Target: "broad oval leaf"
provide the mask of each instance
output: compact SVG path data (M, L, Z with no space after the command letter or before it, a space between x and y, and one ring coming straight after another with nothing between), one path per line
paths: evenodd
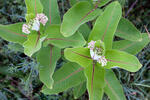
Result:
M87 67L90 63L91 65L93 60L91 59L90 52L88 48L68 48L64 50L64 55L66 59L72 62L76 62L77 63L83 67Z
M81 47L85 45L86 43L86 42L83 37L79 32L75 32L77 33L70 37L64 37L60 32L60 25L51 25L47 27L45 31L45 32L47 35L47 37L45 41L44 40L44 45L52 44L60 48L71 47L69 46L74 47Z
M77 99L83 95L85 93L86 89L86 82L84 82L74 87L73 94L75 99ZM83 75L84 75L84 74L83 73Z
M4 25L0 25L0 37L1 37L6 40L12 42L22 44L26 41L27 37L27 35L23 33L22 32L22 27L23 23L16 23L18 24Z
M46 37L47 36L40 35L42 34L35 32L37 31L32 31L28 36L27 42L26 40L23 44L24 50L24 52L25 54L31 57L33 54L39 50L40 50L42 43Z
M63 18L63 21L61 25L61 33L64 35L62 36L68 37L74 34L81 25L96 18L97 16L101 14L101 10L99 9L97 9L93 8L89 2L83 1L84 2L80 2L76 4L70 9L67 11Z
M119 82L114 73L111 69L107 69L106 72L105 77L105 81L106 85L105 86L104 91L108 96L110 100L126 100L123 90L123 89Z
M92 40L102 40L105 44L106 49L112 49L112 44L114 36L114 34L116 30L120 19L122 14L121 5L116 1L110 4L105 8L104 13L100 16L98 18L96 21L96 22L93 29L90 34L89 39L89 43Z
M143 33L142 36L142 41L136 41L122 40L113 42L113 49L116 49L127 52L131 54L135 55L139 52L149 43L150 43L150 39L147 34L148 33Z
M89 100L102 100L103 95L104 93L103 89L105 85L104 76L105 78L105 72L104 67L103 69L100 65L99 67L99 64L95 64L93 60L93 63L91 64L86 68L85 67L84 73L85 71L85 75L87 79L87 87L89 96Z
M53 24L57 24L61 23L60 15L58 5L57 0L41 0L41 2L43 6L44 9L43 10L44 14L48 17L49 21L48 19L47 25Z
M66 90L80 84L82 82L86 80L86 79L84 75L83 68L81 68L78 64L69 62L69 63L64 64L61 68L54 73L53 77L54 81L54 85L52 89L50 89L45 86L42 88L42 92L45 94L56 94L58 93Z
M40 79L44 84L45 85L49 88L52 89L54 81L52 77L55 70L56 64L59 59L61 56L61 50L58 48L51 45L49 45L49 46L41 48L41 49L38 53L37 58L37 62L39 62L39 67L40 65L39 70L39 75Z
M140 31L138 31L138 29L128 20L124 18L121 18L121 19L118 25L115 35L124 39L132 41L141 41L142 39L142 37Z
M135 72L139 70L142 66L138 59L137 58L137 57L125 52L116 50L107 50L105 55L107 60L108 61L106 66L105 67L105 68L109 68L118 67L126 70L131 72Z

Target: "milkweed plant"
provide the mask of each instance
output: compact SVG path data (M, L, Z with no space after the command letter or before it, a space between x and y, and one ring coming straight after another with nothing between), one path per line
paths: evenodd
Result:
M112 100L126 100L122 87L116 77L112 69L116 68L120 68L131 72L135 72L139 70L142 66L141 64L135 55L145 47L150 41L147 33L142 33L127 19L122 16L122 10L121 6L118 1L104 0L70 0L71 7L64 15L62 21L61 19L58 5L57 0L25 0L27 11L26 16L26 22L21 22L9 25L0 25L0 37L8 41L13 42L19 44L24 48L24 52L27 56L32 57L39 63L39 77L43 84L44 84L41 91L45 94L56 94L64 91L70 88L73 88L74 99L78 98L88 90L89 100L102 100L104 93ZM55 70L56 64L59 59L63 59L64 63L60 69ZM87 24L87 22L91 24L92 28ZM116 40L115 37L120 38Z

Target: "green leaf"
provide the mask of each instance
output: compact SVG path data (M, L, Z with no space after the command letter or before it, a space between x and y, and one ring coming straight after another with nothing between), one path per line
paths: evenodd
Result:
M86 82L84 82L80 84L75 87L74 86L73 94L75 99L77 99L83 95L85 93L86 89ZM84 74L83 73L83 75L84 75Z
M83 67L88 67L90 63L91 64L92 64L92 60L90 54L90 52L88 48L68 48L64 50L64 54L65 58L72 62L76 62L77 63Z
M61 50L58 48L51 45L49 45L49 46L41 48L41 49L38 54L37 57L37 63L38 61L40 65L38 66L40 66L39 71L39 75L40 79L44 84L45 85L49 88L52 89L54 81L52 77L53 74L55 70L56 64L59 59L61 56Z
M61 33L66 37L68 37L74 34L81 25L96 18L97 16L101 14L101 10L99 9L92 8L94 7L92 6L91 5L89 2L82 1L84 2L80 2L76 4L70 9L67 11L63 18L63 22L61 26Z
M44 45L52 44L60 48L71 47L69 46L74 47L81 47L85 45L86 43L86 42L83 37L79 32L75 32L77 33L70 37L64 37L60 32L60 25L51 25L50 27L49 25L45 31L46 34L48 35L45 41L44 40Z
M41 46L43 41L46 37L42 35L40 35L40 33L35 32L37 31L31 31L33 32L28 35L28 40L24 42L23 46L24 48L24 53L29 56L31 57L33 54L39 50L40 50Z
M137 57L122 51L114 50L107 50L105 55L107 60L108 61L106 66L104 67L107 68L119 67L121 68L131 72L135 72L139 70L142 66L138 59L137 58Z
M106 49L112 49L112 41L113 43L114 34L116 30L120 19L122 14L121 8L120 4L116 1L110 4L105 8L104 13L100 16L98 18L96 21L96 22L92 31L91 32L90 36L89 37L89 43L92 40L99 40L101 39L105 44Z
M142 39L142 37L140 31L138 31L136 27L128 20L124 18L121 18L121 19L118 25L117 30L115 34L117 36L127 40L134 41L141 41Z
M82 82L86 80L85 76L82 74L84 74L83 72L83 68L81 68L78 64L69 62L69 63L64 64L60 69L55 72L53 76L54 82L54 84L53 89L50 89L45 86L42 88L42 92L45 94L56 94L58 93L66 90L80 84Z
M93 1L95 4L99 2L98 7L101 7L105 5L109 2L111 1L109 0L90 0Z
M57 0L41 0L42 5L43 3L44 10L43 10L45 14L48 18L49 19L47 23L49 23L47 25L53 24L57 24L61 23L61 21L59 11Z
M88 40L89 35L91 30L89 26L86 24L85 24L81 25L81 27L79 28L79 32L81 32L85 40Z
M25 0L25 2L27 10L27 14L34 14L34 16L38 13L42 13L43 11L43 7L40 1L41 0Z
M119 49L119 50L127 52L131 54L135 55L139 52L150 42L150 38L148 37L147 33L143 33L142 36L142 41L134 41L122 40L113 42L113 49Z
M22 33L22 27L23 23L16 23L18 24L4 25L0 25L0 37L1 37L6 40L12 42L16 43L23 44L26 40L27 35Z
M110 99L111 100L126 100L122 87L116 77L112 70L110 69L108 70L107 68L105 78L106 85L104 89L104 91L108 96Z
M92 4L91 0L70 0L70 5L72 6L77 3L81 1L87 1L91 3Z
M87 87L89 95L89 100L102 100L103 95L104 93L103 89L105 85L105 81L104 79L105 75L105 71L102 67L97 64L96 65L93 61L93 64L89 65L86 69L85 67L84 73L85 71L85 75L87 79Z

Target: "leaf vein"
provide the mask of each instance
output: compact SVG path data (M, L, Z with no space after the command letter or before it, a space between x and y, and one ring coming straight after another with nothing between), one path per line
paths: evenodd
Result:
M58 84L68 79L72 76L83 70L85 68L80 68L78 69L72 73L67 76L63 79L55 83L56 84Z
M105 81L108 86L112 91L112 93L119 99L117 100L121 100L117 94L110 85L106 79L105 80Z
M103 32L102 40L103 42L106 35L110 24L113 16L114 14L114 8L117 6L115 5L112 11L109 21L108 20L107 26L104 33Z
M91 10L85 14L86 15L82 17L79 22L75 23L72 27L72 28L69 29L69 31L74 27L78 26L78 24L79 24L89 15L98 8L98 4L100 3L100 0L98 0L98 1L95 7Z
M81 42L78 40L68 40L70 39L66 40L68 39L58 38L48 38L46 39L45 40L45 41L50 40L59 40L72 42Z
M91 87L91 92L92 100L93 100L93 88L94 76L95 68L95 64L93 60L93 67L92 74Z
M72 51L74 53L81 56L86 58L91 59L91 57L86 56L76 52Z
M107 61L112 62L124 64L130 65L137 66L137 64L133 64L121 61L119 61L107 59Z
M1 29L6 32L6 31L19 36L23 37L27 37L28 36L18 33L8 30L5 30Z
M37 14L37 9L36 4L36 0L35 1L35 14Z
M34 48L36 48L40 39L40 32L38 30L38 35L35 46Z
M49 0L49 15L50 25L51 23L51 0Z

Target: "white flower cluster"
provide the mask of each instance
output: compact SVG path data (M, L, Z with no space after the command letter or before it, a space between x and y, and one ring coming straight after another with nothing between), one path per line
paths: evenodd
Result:
M101 53L102 53L101 48L99 48L95 47L95 45L96 41L92 41L88 43L88 47L90 50L90 54L92 59L98 61L96 62L101 63L102 66L106 66L107 62L106 58L104 57L106 56L102 56Z
M31 22L30 20L29 24L23 24L22 28L22 32L28 34L30 33L30 29L31 30L39 31L40 27L40 23L44 25L45 26L48 20L47 16L45 16L42 12L41 14L37 14L36 17L37 18L34 18Z

